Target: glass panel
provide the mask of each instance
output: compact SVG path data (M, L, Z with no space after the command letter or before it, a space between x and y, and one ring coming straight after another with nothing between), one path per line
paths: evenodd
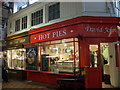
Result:
M49 21L55 19L56 19L60 17L60 3L56 3L50 6L49 7L49 18L48 16L49 20Z
M27 27L27 16L26 16L22 18L22 29L28 28Z
M15 69L21 70L22 69L23 71L24 67L24 63L25 53L25 49L14 49L16 50L12 50L12 67L10 68Z
M91 66L89 67L97 67L99 65L98 52L98 45L89 45L90 55L90 62Z
M20 19L19 19L15 21L15 31L19 31L20 29Z
M35 12L31 14L31 26L37 25L41 23L43 23L43 9L40 10Z

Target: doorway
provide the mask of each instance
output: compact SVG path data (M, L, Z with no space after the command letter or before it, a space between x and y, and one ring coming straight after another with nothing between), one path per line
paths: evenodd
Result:
M100 54L101 60L102 64L101 62L102 66L102 81L106 84L111 84L110 79L110 60L109 57L110 59L109 55L110 57L109 53L110 49L109 51L110 48L111 50L110 43L100 43Z
M98 57L99 57L98 53L99 49L99 45L95 44L91 45L89 45L90 57L90 67L98 67L99 63L99 62L98 59L99 61Z
M89 45L90 59L90 67L93 68L101 68L102 72L101 70L102 74L102 82L104 82L106 84L110 84L110 71L109 67L110 69L109 65L110 67L109 62L110 64L109 55L110 57L109 52L110 47L109 44L111 43L100 43L98 44L91 44Z

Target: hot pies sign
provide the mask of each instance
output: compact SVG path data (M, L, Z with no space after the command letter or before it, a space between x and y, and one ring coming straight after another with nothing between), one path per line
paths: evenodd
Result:
M52 38L61 37L66 35L67 34L66 30L61 30L63 31L58 31L50 33L42 34L43 35L38 35L38 40L40 40ZM36 39L35 37L34 39Z
M117 35L117 30L115 25L110 26L110 25L105 26L107 25L84 25L83 27L80 25L75 25L73 26L67 27L55 30L48 31L43 33L34 34L30 36L31 43L39 42L44 41L54 40L58 39L67 38L76 37L80 34L81 36L88 37L116 37Z
M43 33L41 33L34 35L31 36L32 42L41 41L43 41L48 40L61 38L68 37L71 35L73 35L73 36L77 33L73 30L67 30L63 29L65 30L53 31L51 31ZM72 33L73 34L71 34L71 33Z

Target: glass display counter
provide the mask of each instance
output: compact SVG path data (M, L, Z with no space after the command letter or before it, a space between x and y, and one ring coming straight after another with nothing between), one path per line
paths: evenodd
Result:
M79 71L78 66L78 62L76 62L76 66L74 68L74 61L57 61L57 65L58 67L59 73L74 73L74 69L76 72Z

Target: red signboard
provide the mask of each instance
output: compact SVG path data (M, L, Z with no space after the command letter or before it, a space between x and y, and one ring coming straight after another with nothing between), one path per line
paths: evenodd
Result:
M117 25L115 24L84 24L83 27L83 34L84 32L83 36L86 37L118 37L118 32Z
M118 32L117 25L115 24L77 24L75 25L64 27L57 29L49 31L44 32L31 35L30 39L31 43L33 43L47 41L61 39L65 38L76 37L79 35L83 37L96 37L94 38L99 37L97 38L104 37L118 37Z
M43 33L39 33L37 34L31 35L30 39L31 43L33 43L47 41L59 39L65 38L76 37L78 36L79 32L77 28L79 27L76 25L75 26L71 26L58 29L49 31Z

